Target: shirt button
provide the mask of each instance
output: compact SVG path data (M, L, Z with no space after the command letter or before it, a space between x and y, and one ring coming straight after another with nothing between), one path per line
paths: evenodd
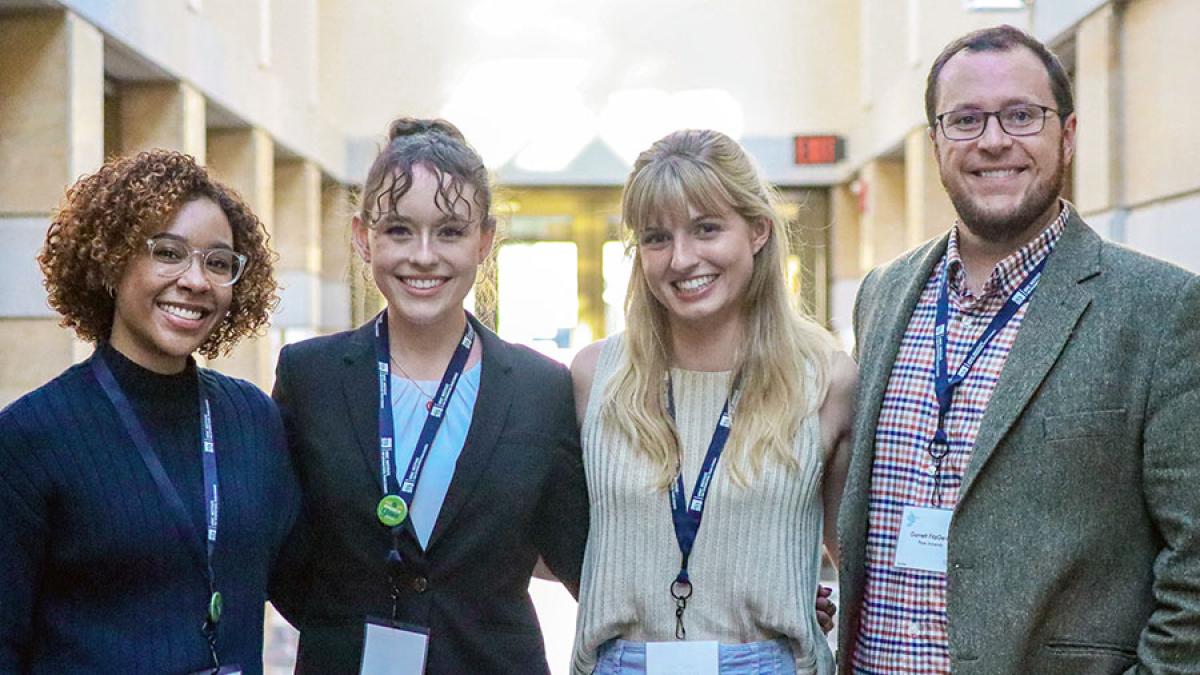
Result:
M908 628L908 636L914 637L919 636L921 631L921 627L919 623L914 621L909 623Z
M429 587L428 579L423 576L417 576L412 581L412 588L418 593L424 593Z
M934 464L927 467L926 472L931 476L935 476L937 473L937 468Z

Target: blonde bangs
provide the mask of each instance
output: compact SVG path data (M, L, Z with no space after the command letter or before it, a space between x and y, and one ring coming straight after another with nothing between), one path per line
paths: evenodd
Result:
M730 191L712 169L683 157L672 157L667 160L651 165L633 177L627 185L623 201L623 210L626 226L635 237L648 226L662 224L664 220L675 219L679 222L690 222L689 207L703 214L716 215L726 212L736 203Z

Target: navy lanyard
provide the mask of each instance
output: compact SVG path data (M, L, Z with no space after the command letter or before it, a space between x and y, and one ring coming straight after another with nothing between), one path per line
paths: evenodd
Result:
M384 495L377 507L377 516L380 522L392 530L392 547L388 555L389 567L393 575L393 619L398 611L399 588L396 577L400 562L399 537L403 523L407 519L426 459L443 421L445 412L463 372L476 336L473 326L468 318L461 339L445 370L434 399L431 404L411 458L401 480L397 480L393 467L393 455L395 432L392 404L390 369L390 348L386 309L376 317L375 330L380 403L378 418L381 478Z
M685 496L681 466L672 484L669 496L675 534L681 553L680 569L670 588L671 597L676 601L676 639L686 639L683 615L693 590L688 573L688 563L700 525L707 497L721 454L730 434L731 426L730 403L737 396L737 384L735 381L734 391L723 407L690 499ZM675 414L672 382L668 377L667 386L668 412L674 420Z
M948 274L949 262L944 262L940 277L934 329L934 377L935 391L938 401L937 427L934 436L927 449L934 462L933 506L940 506L940 472L942 461L949 451L949 439L945 429L945 423L952 406L953 396L956 389L966 378L985 350L1030 298L1037 286L1049 256L1047 255L1030 272L1021 286L1016 289L968 351L966 356L956 370L950 375L948 360L949 289Z
M217 589L212 563L217 540L219 519L219 482L210 404L204 392L203 382L197 372L198 391L201 408L201 426L202 466L205 496L206 522L206 542L205 573L210 592L208 612L201 630L208 642L215 669L220 667L215 644L216 627L223 611L223 597ZM109 367L102 356L98 355L91 360L93 371L102 389L114 407L160 492L178 521L180 537L189 548L196 537L191 518L178 491L166 473L131 405L113 376Z

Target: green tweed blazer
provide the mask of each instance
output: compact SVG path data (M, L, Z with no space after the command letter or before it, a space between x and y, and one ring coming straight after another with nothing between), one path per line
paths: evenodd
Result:
M983 419L949 530L947 605L950 656L955 674L1200 673L1200 276L1104 240L1073 214L1045 269ZM861 285L854 312L861 384L852 463L839 521L841 604L839 646L839 672L848 672L864 593L868 505L877 418L898 346L923 286L946 249L947 235L871 272Z

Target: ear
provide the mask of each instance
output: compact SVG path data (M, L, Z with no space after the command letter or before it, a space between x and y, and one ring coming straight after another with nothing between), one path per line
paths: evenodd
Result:
M495 240L496 232L496 221L494 217L489 216L480 224L481 230L480 243L477 258L478 264L482 264L483 262L491 252Z
M364 262L370 263L371 259L370 248L369 243L371 231L364 223L359 215L355 214L352 219L352 246Z
M773 226L773 222L767 218L759 218L751 227L752 243L754 255L757 255L769 240Z
M1070 165L1076 145L1077 118L1073 111L1066 119L1062 121L1062 150L1064 166Z

